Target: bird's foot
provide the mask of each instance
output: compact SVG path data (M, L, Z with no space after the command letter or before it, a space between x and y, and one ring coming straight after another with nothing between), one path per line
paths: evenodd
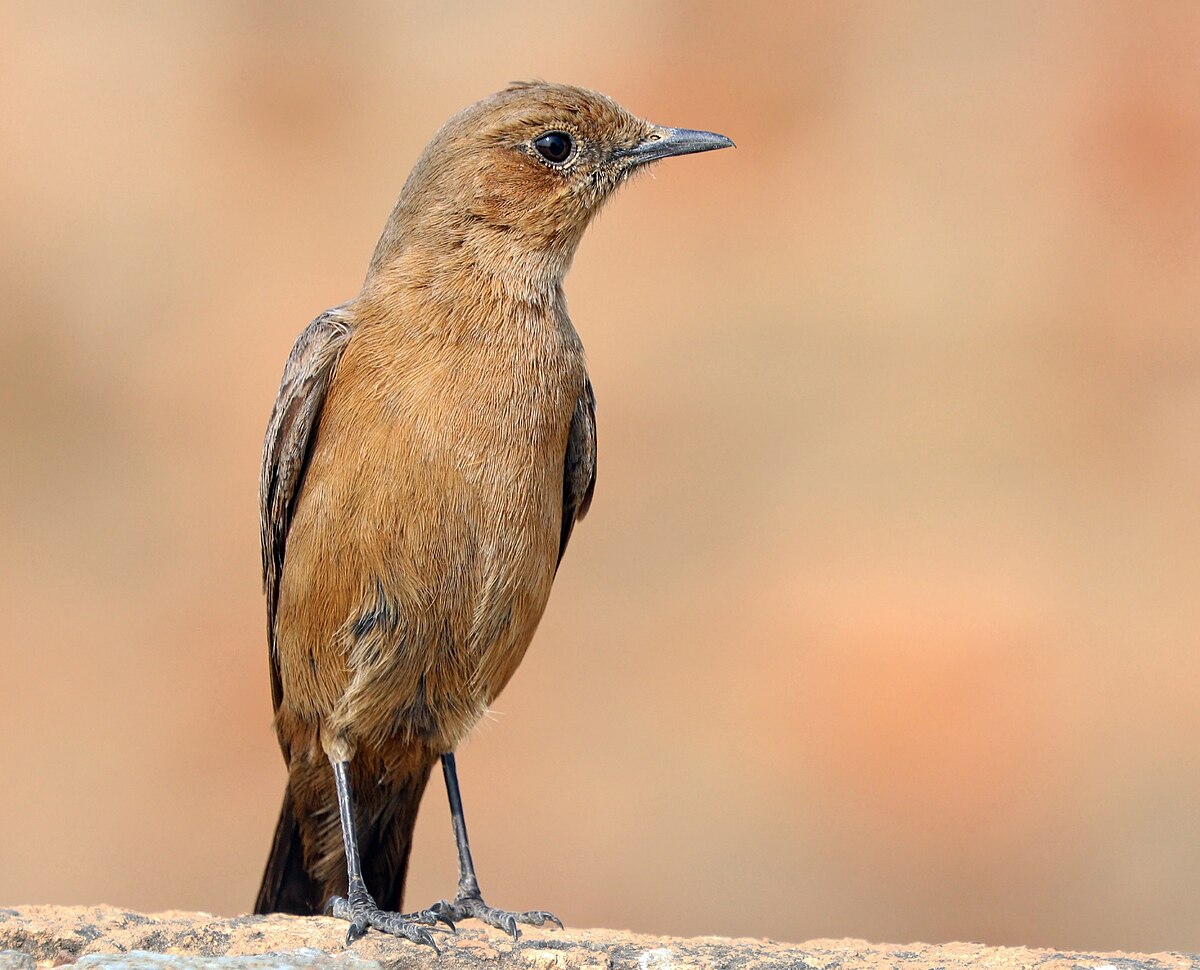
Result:
M325 911L327 915L346 920L350 923L346 941L347 946L364 936L371 927L391 935L402 937L418 944L428 945L441 954L428 928L442 922L454 930L454 924L450 918L432 909L405 914L381 910L365 887L354 887L346 897L334 896L326 904Z
M474 918L510 934L515 941L521 935L517 924L541 926L551 922L563 930L563 924L554 914L544 911L512 912L494 908L486 904L479 893L460 894L452 901L443 900L434 904L429 911L437 915L439 919L453 924L468 918Z

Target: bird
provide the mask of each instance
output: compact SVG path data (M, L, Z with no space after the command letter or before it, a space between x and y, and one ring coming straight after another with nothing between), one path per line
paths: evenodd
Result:
M534 81L513 84L456 113L432 138L409 175L382 232L358 296L317 316L294 341L265 434L260 481L260 524L274 726L287 768L287 788L255 908L256 913L328 914L348 921L347 946L371 928L438 949L430 931L473 917L518 937L518 925L563 924L547 910L500 910L485 903L471 858L454 752L513 675L534 634L575 524L589 509L597 476L595 400L581 342L567 312L562 283L588 224L620 184L658 159L733 146L723 134L655 125L634 115L607 96L571 85ZM456 895L410 913L400 912L417 810L434 766L441 761L460 864Z

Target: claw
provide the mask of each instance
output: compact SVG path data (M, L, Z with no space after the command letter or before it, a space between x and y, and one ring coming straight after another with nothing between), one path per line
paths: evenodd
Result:
M552 913L545 911L532 911L517 915L517 920L532 925L541 926L548 922L555 924L561 930L565 928L560 919Z
M441 952L429 931L427 930L420 930L416 935L417 938L412 941L430 946L440 958Z
M461 918L450 907L444 899L432 905L427 911L433 914L436 919L448 925L453 933L457 934L456 920Z

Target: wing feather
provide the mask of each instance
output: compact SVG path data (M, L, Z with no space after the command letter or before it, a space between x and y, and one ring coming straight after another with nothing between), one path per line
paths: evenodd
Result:
M572 417L564 463L563 502L559 556L560 564L575 523L586 515L592 499L595 485L597 440L595 416L595 399L592 385L588 379L576 404Z
M320 314L298 337L288 358L265 437L260 482L260 528L264 588L267 597L269 650L273 704L278 710L282 695L275 635L280 578L283 570L287 538L324 403L338 363L352 333L352 322L346 308L338 307Z

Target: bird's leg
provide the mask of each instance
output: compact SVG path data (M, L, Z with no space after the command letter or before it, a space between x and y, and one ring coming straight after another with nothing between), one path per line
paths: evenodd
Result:
M516 940L519 936L518 923L540 926L551 921L561 929L564 925L554 914L544 911L511 912L490 907L483 900L472 860L456 769L455 757L452 752L441 756L451 815L458 850L460 875L457 893L453 901L440 901L430 908L442 918L455 922L471 917L507 932Z
M379 908L366 886L362 874L348 761L333 762L348 876L348 897L333 896L326 904L326 914L351 922L347 936L347 946L365 935L369 927L419 943L428 945L440 953L427 927L442 922L453 928L453 923L448 917L430 910L405 914L384 911Z

